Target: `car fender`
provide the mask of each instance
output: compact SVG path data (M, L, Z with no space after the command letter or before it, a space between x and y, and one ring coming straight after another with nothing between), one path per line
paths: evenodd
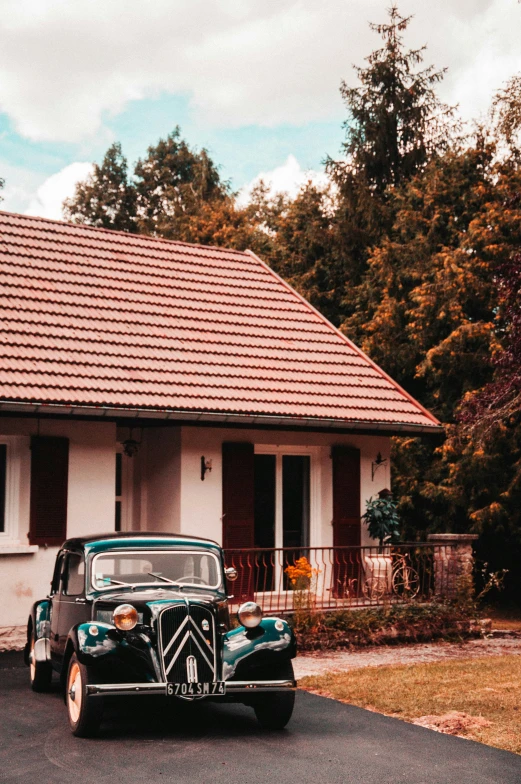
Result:
M294 634L286 621L276 618L264 618L259 625L253 629L248 629L243 626L233 629L224 636L223 643L223 679L228 680L233 678L239 665L243 667L256 666L269 657L270 661L274 662L278 659L283 660L294 658L296 654L296 643Z
M79 661L87 666L104 657L112 655L116 652L120 643L121 635L112 625L101 622L86 622L74 626L70 631L68 636L67 647L71 646L77 656Z
M41 662L46 661L50 661L50 627L51 605L50 600L46 599L34 603L32 607L27 627L27 641L24 650L24 659L26 664L29 664L29 658L32 632L34 632L35 641L34 652L35 660Z

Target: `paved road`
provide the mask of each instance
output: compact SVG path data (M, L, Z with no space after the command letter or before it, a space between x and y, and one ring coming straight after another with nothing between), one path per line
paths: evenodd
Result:
M458 738L446 736L396 720L305 693L299 693L293 720L286 731L273 733L260 730L250 709L240 706L200 705L196 711L178 711L177 704L145 697L119 703L119 715L112 710L98 740L75 739L68 730L64 705L58 693L34 695L27 685L27 670L19 665L19 656L0 655L0 781L12 783L59 784L155 784L175 781L184 784L302 784L477 784L519 784L521 780L521 757Z

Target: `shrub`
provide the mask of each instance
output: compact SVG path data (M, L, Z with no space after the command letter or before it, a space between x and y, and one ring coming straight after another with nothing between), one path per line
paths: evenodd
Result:
M356 610L346 610L326 612L310 612L305 616L301 611L290 620L296 634L300 650L328 650L378 644L391 644L401 642L414 642L442 638L456 640L471 635L471 622L475 617L475 612L467 607L459 607L450 603L434 602L427 604L409 603L368 608Z

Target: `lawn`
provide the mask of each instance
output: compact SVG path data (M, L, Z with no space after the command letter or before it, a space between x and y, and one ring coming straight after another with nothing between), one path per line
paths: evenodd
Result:
M483 615L492 619L492 628L520 632L521 632L521 609L518 607L490 607L483 610Z
M408 721L428 716L429 720L421 722L426 725L436 725L443 716L441 723L448 731L493 746L521 754L521 655L504 655L477 659L461 659L422 664L367 667L343 673L330 673L302 678L298 684L302 688L355 705ZM466 717L445 715L454 712L464 713Z

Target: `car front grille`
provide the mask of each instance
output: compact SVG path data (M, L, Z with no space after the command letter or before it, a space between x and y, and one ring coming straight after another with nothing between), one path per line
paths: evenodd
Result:
M211 609L200 605L188 603L167 608L161 612L159 619L159 639L165 677L166 681L174 683L205 682L214 682L216 679L215 617Z

